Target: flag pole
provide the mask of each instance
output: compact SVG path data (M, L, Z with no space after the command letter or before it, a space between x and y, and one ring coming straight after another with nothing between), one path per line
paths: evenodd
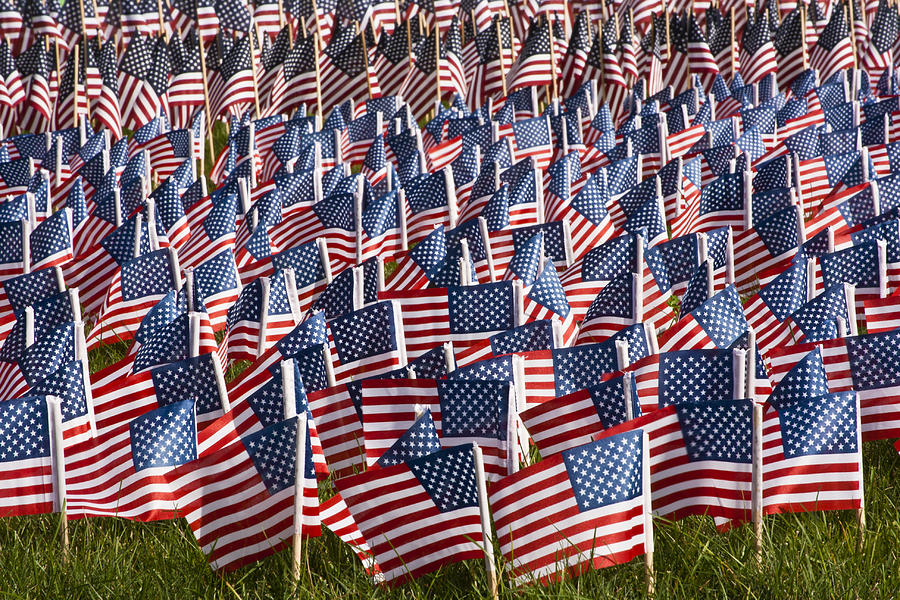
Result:
M864 479L862 445L863 442L862 437L860 401L857 395L855 400L856 408L856 442L859 459L859 469L860 477L859 481L860 491L860 507L856 511L857 515L858 535L857 548L858 552L862 552L864 548L866 523L865 506Z
M763 469L762 446L763 408L762 404L754 402L753 406L752 427L752 457L751 480L751 519L753 523L755 546L755 558L757 565L761 565L762 559L763 525L762 521L763 499Z
M79 96L78 92L79 82L79 45L76 44L73 51L74 53L74 57L73 90L74 99L73 110L73 123L74 127L78 128L78 110Z
M61 558L63 565L67 564L69 549L69 538L66 502L66 487L62 417L60 398L53 396L48 396L46 400L48 408L51 431L51 453L54 494L56 502L60 515L60 536Z
M316 0L311 0L311 5L315 22L315 25L317 37L316 41L317 45L317 50L319 43L323 44L324 49L324 43L321 26L319 18L317 4Z
M250 50L250 57L251 73L253 82L254 100L255 111L256 119L260 119L261 115L259 95L257 82L258 80L257 75L256 62L254 58L254 44L253 40L254 36L251 31L247 34Z
M647 597L653 597L655 593L655 579L654 556L655 549L652 507L650 467L649 436L645 430L642 434L642 484L643 490L645 551L644 563L645 589Z
M730 55L732 72L731 77L734 78L737 72L735 49L735 7L732 5L730 12L730 20L731 24L730 31Z
M504 97L508 96L505 64L502 39L502 30L499 17L495 22L496 34L499 57L501 79L502 85L502 89Z
M478 501L482 531L486 572L491 596L494 600L498 599L498 581L494 557L493 536L491 527L482 450L477 443L473 443L473 450L478 496Z
M435 41L434 40L435 52L435 72L436 94L436 100L437 104L435 108L435 118L437 115L438 107L441 103L441 82L440 75L441 71L440 42L440 31L437 22L435 22L433 30Z
M848 17L849 34L850 34L853 57L854 72L858 67L858 63L856 39L854 28L855 21L854 20L854 11L849 1L845 6L846 8L846 13Z
M321 80L319 53L319 33L315 32L313 35L314 50L315 56L315 78L316 90L317 108L320 119L324 120L322 101Z
M801 42L803 65L804 70L808 69L809 66L806 39L807 13L805 4L801 4Z
M294 530L292 542L292 572L295 583L299 583L302 570L302 535L306 462L307 413L298 415L297 427L295 471L294 510L293 517Z
M359 22L356 22L356 28L361 40L363 51L364 64L366 72L366 79L368 91L368 95L371 100L373 97L373 90L371 78L371 73L369 67L369 61L365 30L361 26Z
M166 30L165 25L165 21L163 15L162 4L162 0L156 0L157 11L158 15L159 25L161 33L164 37L167 42L169 41L169 36Z
M214 158L214 146L212 130L213 126L214 116L211 111L209 93L204 40L198 28L197 34L200 58L202 85L205 110L206 114L205 118L206 122L207 136L211 157ZM195 0L195 7L199 7L199 2ZM205 158L205 148L203 152Z
M552 21L547 17L550 46L551 79L553 100L558 100L557 66L556 62L555 41L553 28L554 30L555 19Z

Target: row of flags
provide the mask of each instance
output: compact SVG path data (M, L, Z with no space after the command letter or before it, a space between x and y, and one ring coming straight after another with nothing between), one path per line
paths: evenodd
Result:
M144 521L185 518L214 570L233 570L329 529L352 547L374 580L396 585L460 560L484 559L492 592L499 585L498 556L512 584L545 583L645 556L652 565L654 517L710 516L721 531L783 512L854 509L864 523L862 443L900 437L897 391L900 261L898 85L891 58L876 78L870 65L812 58L844 10L836 2L815 44L805 31L809 7L762 8L742 22L743 32L778 31L798 12L809 57L791 80L731 54L732 75L681 69L684 81L653 80L654 63L636 62L636 76L620 85L602 70L558 84L567 26L595 37L590 16L523 3L516 9L530 15L523 47L507 57L498 45L500 85L476 98L457 87L423 104L415 91L445 81L443 66L409 87L378 93L365 58L387 38L417 29L380 27L344 28L348 7L335 7L335 29L322 49L318 12L306 36L289 22L285 38L314 62L314 84L361 49L357 83L295 94L271 111L254 60L267 38L234 25L235 37L176 36L164 14L155 40L139 32L103 42L127 46L115 80L135 92L120 127L137 129L124 137L93 108L0 142L0 283L0 516L63 512L65 519L115 517ZM175 118L169 94L150 83L165 51L186 39L208 58L228 43L241 68L198 81L210 91ZM711 13L646 15L635 5L617 13L675 53L680 33L717 27ZM434 63L443 40L479 40L450 14L448 28L419 21ZM211 122L230 113L225 145L204 174L204 141ZM465 20L497 35L524 30L511 16L482 15L475 6ZM91 374L88 355L118 342L123 358ZM92 37L87 28L68 45L72 82ZM883 4L857 13L875 40ZM73 83L73 107L92 97ZM350 95L364 83L372 93L357 102ZM611 13L600 27L613 32L619 23ZM247 361L237 378L224 377L239 361ZM627 63L611 53L603 65Z
M603 82L598 97L609 105L615 126L623 124L635 96L659 99L662 103L693 88L693 76L708 91L718 79L756 85L774 74L783 88L813 67L823 79L850 67L863 69L871 86L886 73L893 87L893 56L898 49L898 8L888 2L786 2L759 6L733 3L662 6L642 0L604 5L598 10L551 0L507 3L485 0L465 4L368 1L307 3L246 3L241 0L145 3L129 0L64 7L32 0L0 10L0 123L5 133L46 132L76 125L82 115L105 127L114 140L149 125L156 136L166 133L176 157L185 158L191 130L198 146L216 121L238 119L250 108L256 119L291 114L303 105L316 105L318 113L351 97L361 104L364 100L403 95L415 120L422 120L440 105L458 96L472 112L488 101L522 89L548 98L571 97L585 82ZM678 110L666 122L671 135L696 123ZM722 90L707 110L722 116L735 108ZM191 121L200 108L206 113L202 125ZM166 119L152 126L159 114Z

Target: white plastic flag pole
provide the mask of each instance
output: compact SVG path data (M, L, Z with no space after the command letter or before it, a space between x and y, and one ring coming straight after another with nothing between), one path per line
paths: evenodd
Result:
M650 478L650 472L649 437L645 430L642 435L642 479L644 515L645 556L644 565L645 585L647 597L652 597L655 592L655 579L654 556L655 547Z
M482 450L476 442L473 446L473 454L476 473L476 479L480 517L482 530L484 555L487 578L491 596L494 600L498 599L498 579L494 557L493 536L491 527Z
M51 433L50 441L55 507L60 514L60 539L62 562L66 563L68 558L69 538L67 523L65 469L61 405L60 398L48 395L47 399L49 422Z
M302 537L305 469L306 463L306 442L307 416L305 412L298 416L296 446L295 475L294 510L293 521L294 527L292 557L292 571L295 582L299 581L301 573L302 553Z
M762 561L762 545L763 537L762 526L763 498L763 469L762 446L763 406L759 403L754 403L752 421L752 463L751 486L751 519L753 523L755 544L755 555L758 566Z

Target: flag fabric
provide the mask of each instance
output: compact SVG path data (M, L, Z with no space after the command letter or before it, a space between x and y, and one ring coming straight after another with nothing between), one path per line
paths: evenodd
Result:
M546 583L582 573L589 568L596 569L626 562L653 549L652 528L646 514L648 501L649 483L647 475L645 439L639 430L608 437L556 454L497 483L491 488L490 501L504 558L508 561L510 574L519 585L534 580ZM614 468L617 474L613 477L602 476Z
M214 569L232 570L278 551L288 545L293 534L299 530L305 536L320 536L319 504L308 436L306 432L306 464L300 468L303 478L299 491L294 475L297 458L299 420L295 417L274 424L216 452L173 470L165 476L180 498L179 514L183 515ZM300 495L302 504L302 520L300 524L294 522L295 495Z
M51 415L47 397L41 396L27 396L0 402L0 438L3 442L3 451L0 455L0 479L3 483L4 494L0 498L0 514L6 516L51 513L59 504L54 490L52 451L52 430Z
M433 571L442 565L483 556L479 543L481 530L472 444L464 444L395 465L340 479L336 484L364 538L368 543L386 581L393 584ZM397 502L387 506L382 502L385 491L397 496Z

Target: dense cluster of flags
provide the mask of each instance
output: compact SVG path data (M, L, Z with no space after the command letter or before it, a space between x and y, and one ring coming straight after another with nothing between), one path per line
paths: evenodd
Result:
M338 2L303 3L67 1L62 8L36 0L0 10L0 195L0 516L62 512L63 520L105 516L141 520L185 518L214 569L233 570L328 529L352 546L375 581L397 584L457 561L483 558L494 591L501 563L512 583L545 582L645 556L652 584L653 518L708 515L721 530L753 522L759 545L764 515L788 511L856 510L864 526L862 442L900 436L900 128L900 80L894 72L898 9L888 2L739 5L552 2ZM90 373L89 352L118 341L128 346L124 359ZM205 142L217 120L227 121L227 142L204 177ZM320 503L319 482L330 476L337 491ZM224 374L235 361L247 361L240 375L227 384Z

